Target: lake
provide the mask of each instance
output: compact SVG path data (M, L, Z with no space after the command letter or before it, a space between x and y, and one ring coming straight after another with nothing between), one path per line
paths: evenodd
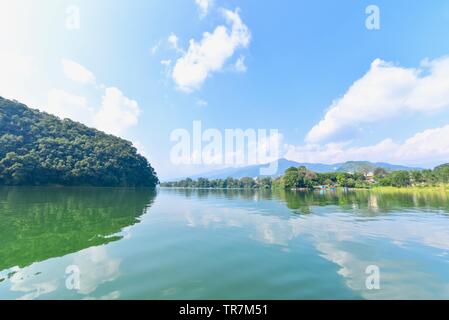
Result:
M140 189L50 188L0 188L0 299L400 299L449 299L449 193L432 191L330 191L304 192L224 190ZM367 286L367 279L374 274L378 287Z

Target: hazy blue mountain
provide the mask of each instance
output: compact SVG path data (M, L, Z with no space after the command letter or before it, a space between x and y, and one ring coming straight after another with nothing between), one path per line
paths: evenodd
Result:
M337 172L348 172L353 173L360 172L358 173L369 172L373 172L377 168L382 168L387 171L410 170L421 170L421 168L415 168L399 165L395 165L387 163L382 162L374 163L366 161L348 161L348 162L336 165L338 166Z
M407 170L421 170L421 168L416 168L386 163L374 163L366 161L350 161L343 163L330 164L310 163L301 163L285 159L278 159L278 169L277 173L271 176L280 176L290 167L295 167L304 166L308 169L317 173L334 172L349 172L353 173L358 172L371 172L380 167L388 171ZM228 177L237 178L239 179L243 177L256 177L260 176L260 169L268 166L268 164L263 165L254 165L236 168L228 168L209 172L192 176L189 177L195 180L199 178L216 179L224 179ZM175 180L180 180L188 177L183 177Z
M268 163L264 165L253 165L244 167L234 168L228 168L192 176L189 178L196 179L202 177L202 178L215 179L224 179L228 177L238 178L249 177L256 177L260 176L260 168L268 167ZM290 167L294 166L298 166L297 162L284 159L280 159L278 162L278 172L273 176L277 176L282 174Z

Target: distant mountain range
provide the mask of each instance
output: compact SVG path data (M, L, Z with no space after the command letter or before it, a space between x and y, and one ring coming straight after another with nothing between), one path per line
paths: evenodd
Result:
M271 176L281 176L288 168L293 167L305 166L309 170L319 173L334 172L346 172L350 173L367 172L372 172L377 168L382 168L387 171L408 170L422 170L422 168L410 167L380 162L376 163L365 161L350 161L343 163L330 164L310 163L301 163L285 159L278 159L278 169L277 173ZM254 165L236 168L228 168L209 172L192 176L189 177L195 180L199 178L216 179L225 179L229 177L239 179L245 177L256 177L260 176L260 168L268 167L268 163L263 165ZM187 177L185 177L178 179L173 180L180 180Z

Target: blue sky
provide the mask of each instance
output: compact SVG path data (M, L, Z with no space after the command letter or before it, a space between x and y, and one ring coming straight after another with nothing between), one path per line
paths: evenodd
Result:
M16 1L14 5L5 0L0 0L0 95L18 100L63 117L69 117L133 141L141 152L145 154L163 179L211 170L205 165L175 165L170 162L170 133L177 128L191 129L193 120L201 120L204 128L253 128L278 129L281 134L283 156L300 161L333 163L348 160L372 160L429 167L449 160L449 1L434 0L431 4L421 1L263 1L180 0L160 1L83 0L61 1ZM372 3L380 9L380 30L367 30L365 8ZM79 12L79 28L67 27L67 20L73 18ZM210 32L210 45L205 40L204 32Z

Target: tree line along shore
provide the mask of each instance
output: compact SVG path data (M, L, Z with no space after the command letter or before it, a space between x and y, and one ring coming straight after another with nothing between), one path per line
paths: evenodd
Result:
M415 187L420 188L445 187L449 187L449 164L443 164L433 169L405 171L407 170L401 170L388 172L382 168L377 168L372 172L347 173L343 172L321 173L314 172L303 166L288 168L282 176L276 177L245 177L238 179L230 177L225 179L213 179L201 178L194 180L189 178L178 181L161 183L161 187L174 188L194 188L217 189L291 189L295 190L330 189L339 187L344 188L366 189L378 187L409 188Z

